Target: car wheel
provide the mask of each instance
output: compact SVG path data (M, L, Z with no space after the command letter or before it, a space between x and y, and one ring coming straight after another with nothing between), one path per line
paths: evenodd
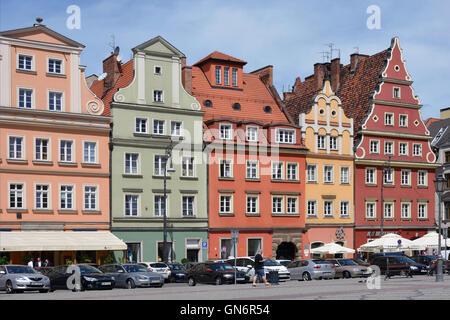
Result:
M190 277L189 279L188 277L188 282L189 286L195 286L196 284L195 280L193 279L195 278Z
M302 276L303 281L311 281L311 277L309 273L305 272L304 272Z
M6 292L7 294L11 294L15 293L15 289L14 291L11 281L8 280L6 283Z
M134 289L136 287L134 281L132 279L128 279L126 282L126 288L129 289Z
M350 272L346 271L343 273L343 278L347 279L351 278L351 276Z
M220 276L215 279L215 284L217 285L221 285L222 283L222 279Z

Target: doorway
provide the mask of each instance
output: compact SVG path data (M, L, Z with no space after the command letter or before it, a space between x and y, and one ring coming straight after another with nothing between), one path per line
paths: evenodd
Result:
M294 260L298 251L298 249L294 243L290 242L283 242L277 247L276 254L276 259L283 260Z

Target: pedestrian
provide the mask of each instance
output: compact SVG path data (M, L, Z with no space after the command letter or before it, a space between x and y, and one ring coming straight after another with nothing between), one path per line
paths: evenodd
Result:
M38 257L36 263L35 261L35 266L36 268L40 268L42 265L41 259L42 258Z
M28 267L33 268L34 267L33 258L30 258L29 262L28 263Z
M44 267L50 267L51 265L50 261L46 258L43 264Z
M259 275L263 280L266 286L270 286L271 284L267 282L265 275L264 268L264 264L263 264L265 260L262 256L262 251L260 248L257 252L257 253L255 256L255 261L254 265L255 273L253 280L253 287L256 287L256 280Z

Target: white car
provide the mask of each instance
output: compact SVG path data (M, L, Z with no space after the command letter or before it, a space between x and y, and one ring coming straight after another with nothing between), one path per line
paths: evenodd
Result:
M266 276L271 271L278 271L279 281L286 281L290 280L290 274L289 270L278 262L272 259L268 258L263 258L265 259L264 264L264 269ZM254 257L240 257L236 259L236 269L244 272L250 277L250 281L252 281L255 274L254 263ZM227 263L234 267L235 258L226 260Z
M168 265L162 262L140 262L142 263L137 263L147 268L149 270L148 271L157 273L162 275L165 281L166 280L170 277L171 271Z
M276 260L276 261L286 267L293 262L290 260Z

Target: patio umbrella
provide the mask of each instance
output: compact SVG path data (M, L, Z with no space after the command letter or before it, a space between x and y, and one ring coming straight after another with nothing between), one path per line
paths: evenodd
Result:
M412 241L414 245L421 246L427 248L438 248L439 234L436 232L430 232L432 233L428 233L420 238L417 239ZM445 247L445 239L441 234L441 247Z
M415 245L412 241L402 237L399 235L390 233L392 234L387 234L373 241L367 243L361 246L358 250L360 252L377 252L381 250L389 252L401 251L406 250L423 250L425 246Z
M355 250L348 248L342 246L333 242L324 245L320 247L311 249L311 253L316 254L338 254L353 253L356 251Z

